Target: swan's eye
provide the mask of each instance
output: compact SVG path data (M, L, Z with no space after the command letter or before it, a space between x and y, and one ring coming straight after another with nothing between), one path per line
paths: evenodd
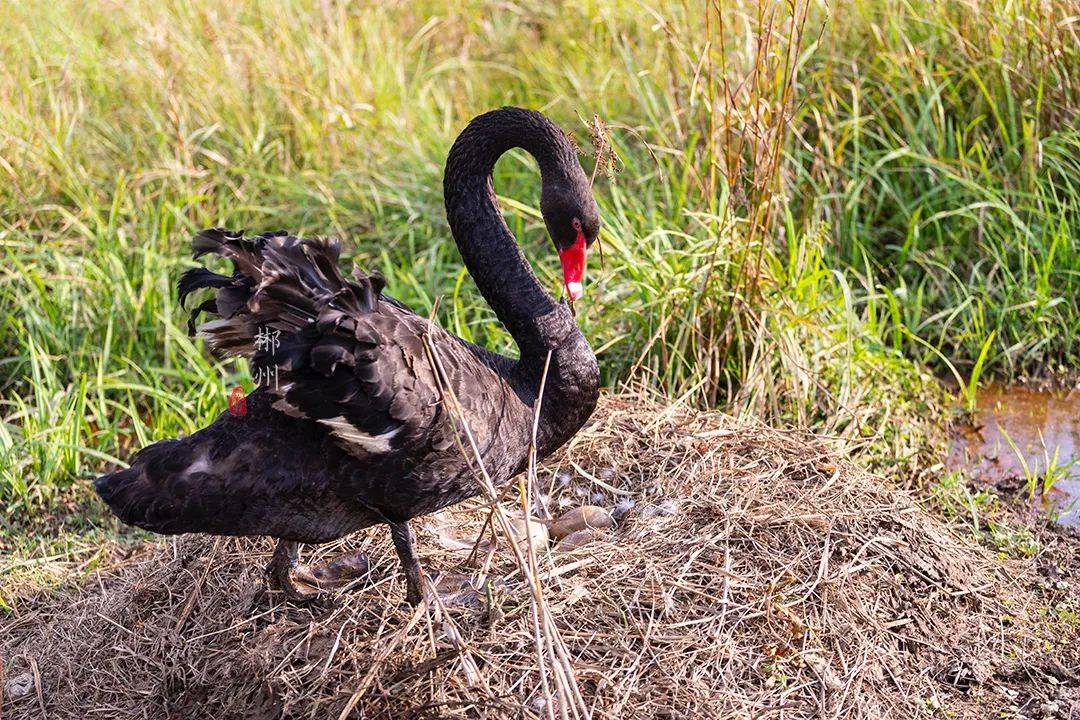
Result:
M587 245L591 244L592 239L587 232L583 223L579 218L576 217L571 220L571 225L574 232L574 242L584 241Z

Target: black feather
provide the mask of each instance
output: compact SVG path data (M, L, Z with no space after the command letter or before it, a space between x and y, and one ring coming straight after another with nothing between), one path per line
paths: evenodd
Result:
M186 299L191 293L204 288L224 288L233 282L233 278L216 273L205 268L200 267L190 269L183 273L178 282L179 304L184 307Z
M216 298L211 298L194 308L189 315L188 324L188 335L193 337L196 333L198 316L203 312L214 312L216 309Z

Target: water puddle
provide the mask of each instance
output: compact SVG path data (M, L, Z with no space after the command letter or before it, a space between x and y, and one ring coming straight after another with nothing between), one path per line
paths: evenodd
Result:
M1036 498L1060 513L1059 523L1080 527L1080 389L1044 390L1024 386L990 385L979 390L974 424L959 428L954 438L948 462L949 468L964 470L970 477L995 486L1009 484L1026 490L1025 479L1035 476ZM1057 480L1046 496L1042 495L1042 481L1049 459L1053 464L1056 451Z

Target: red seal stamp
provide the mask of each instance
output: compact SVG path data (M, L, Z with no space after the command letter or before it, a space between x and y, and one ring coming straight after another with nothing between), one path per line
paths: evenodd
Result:
M245 416L247 411L247 399L241 386L236 386L231 391L228 398L228 411L234 416Z

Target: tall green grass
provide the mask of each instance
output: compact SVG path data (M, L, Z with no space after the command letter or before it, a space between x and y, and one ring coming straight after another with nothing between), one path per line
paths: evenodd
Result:
M872 280L895 310L891 342L919 361L944 369L943 356L970 372L992 335L985 369L1000 373L1040 372L1075 366L1078 354L1080 264L1080 36L1073 7L1057 2L905 3L895 2L852 23L852 3L840 4L806 83L816 89L802 111L801 141L791 148L800 188L796 196L831 220L836 241L835 260Z
M708 10L680 3L597 0L581 4L300 2L138 2L93 5L60 0L0 6L0 250L0 350L0 500L14 518L50 503L148 441L197 429L223 408L229 386L246 381L243 369L215 364L185 336L173 288L194 230L215 225L342 235L358 263L387 273L390 292L424 312L441 296L439 321L454 332L504 351L512 349L460 266L441 212L441 165L455 134L473 114L508 102L540 108L571 130L588 154L598 115L617 159L614 177L598 172L596 190L604 218L604 267L591 266L588 303L579 309L609 385L641 381L671 394L845 437L880 467L913 472L942 405L929 371L950 363L969 370L993 336L979 370L1010 373L1075 361L1078 187L1076 112L1077 46L1065 3L934 3L736 4ZM545 282L557 286L556 268L537 210L538 176L528 156L515 152L500 162L495 180L508 218Z

